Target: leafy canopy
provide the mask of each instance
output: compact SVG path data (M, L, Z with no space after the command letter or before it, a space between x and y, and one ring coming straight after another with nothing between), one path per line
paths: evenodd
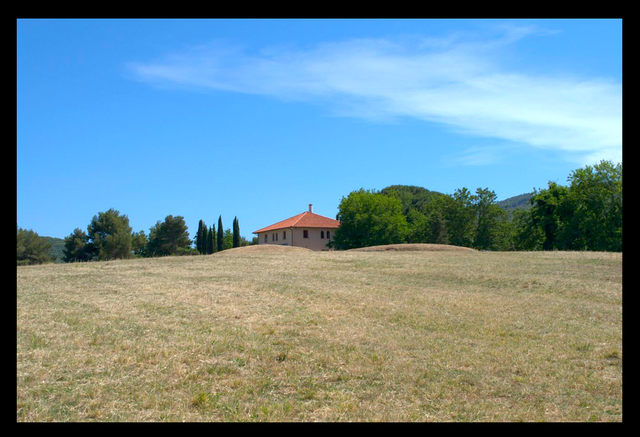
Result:
M403 212L401 200L395 196L388 196L369 190L360 189L352 192L347 197L343 197L339 206L339 212L337 218L341 223L340 227L335 231L334 239L330 244L337 249L346 249L400 243L404 242L408 231L408 224Z

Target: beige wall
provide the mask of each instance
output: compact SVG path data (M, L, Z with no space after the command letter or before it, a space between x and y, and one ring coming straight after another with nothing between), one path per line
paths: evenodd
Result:
M290 228L271 231L258 234L260 244L292 245L299 247L305 247L314 250L330 250L326 245L333 238L335 229L306 228L308 232L308 238L304 238L304 232L305 228ZM327 231L330 232L330 239L326 239ZM324 232L324 240L321 236L321 231ZM274 234L277 234L277 242L274 238ZM284 238L284 232L286 232L286 238ZM267 238L265 242L265 234Z

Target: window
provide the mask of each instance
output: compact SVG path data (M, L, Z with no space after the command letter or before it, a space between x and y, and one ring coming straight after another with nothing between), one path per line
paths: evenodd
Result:
M275 233L275 240L278 241L278 233Z
M275 241L275 234L272 234L272 242Z
M321 231L321 239L324 239L324 231Z
M286 231L283 231L283 239L287 240L286 239Z
M264 236L264 239L265 243L268 242L268 237L266 233Z
M308 235L308 230L303 230L303 238L309 238Z
M330 239L330 233L331 232L327 231L326 236L327 239Z

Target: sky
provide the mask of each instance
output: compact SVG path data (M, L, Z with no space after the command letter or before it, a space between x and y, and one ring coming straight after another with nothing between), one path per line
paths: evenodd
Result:
M539 20L351 19L254 19L171 20L17 19L17 143L16 147L17 225L45 236L64 238L78 228L85 230L94 215L112 208L128 216L134 231L148 230L168 215L183 216L193 239L200 220L216 227L219 215L227 229L237 216L242 236L251 240L253 231L306 211L311 202L314 212L335 219L341 199L356 189L380 190L390 185L415 185L450 195L460 188L493 190L499 200L547 187L549 180L566 185L571 171L606 160L622 163L622 20L608 19Z

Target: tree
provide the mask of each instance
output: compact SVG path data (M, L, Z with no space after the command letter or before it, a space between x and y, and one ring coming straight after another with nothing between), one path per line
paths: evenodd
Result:
M329 245L338 249L346 249L388 244L403 243L409 231L407 221L402 212L402 204L399 198L394 196L387 196L374 191L361 189L351 192L347 198L343 197L340 204L337 219L341 221L341 226L334 232L334 239Z
M41 237L35 232L31 230L27 230L17 227L17 265L41 264L54 261L50 254L51 244Z
M507 213L495 203L496 197L495 192L491 191L487 188L484 189L478 188L474 200L474 208L476 213L477 223L474 244L475 248L487 250L500 250L500 238L503 234L501 233L503 222L507 221Z
M430 238L429 218L428 218L427 214L415 208L411 207L407 215L408 228L407 237L407 243L426 243Z
M394 196L399 198L402 204L402 211L406 218L412 208L420 211L425 212L427 207L436 199L445 196L444 194L429 190L422 187L402 185L392 185L381 190L380 193L389 196Z
M206 235L205 237L206 228L202 219L201 221L200 219L196 236L196 248L200 254L206 253Z
M614 164L610 161L603 161L593 166L589 166L573 171L568 179L570 183L568 197L574 208L574 213L571 226L580 233L580 242L572 245L577 249L582 249L602 251L622 251L622 163Z
M63 254L63 262L81 262L88 261L92 258L87 248L89 241L89 237L85 232L78 228L76 228L73 233L66 237L65 240Z
M132 234L132 251L134 255L138 257L142 257L146 256L146 251L149 239L143 230L140 231L140 232Z
M107 260L129 258L133 256L132 251L132 229L129 225L129 220L126 215L122 215L116 210L112 208L105 212L101 212L92 219L88 227L88 234L89 242L86 247L90 259Z
M219 215L218 225L217 236L217 251L219 252L223 250L224 250L224 234L221 215L220 217Z
M569 191L567 187L559 185L556 182L550 181L547 189L540 190L536 190L531 200L532 203L530 227L539 229L543 234L542 247L543 250L564 250L571 246L571 240L575 239L566 228L570 221L571 208L567 204Z
M527 251L533 251L542 250L545 237L544 233L540 227L534 225L532 214L534 209L528 208L514 211L512 220L513 226L513 242L514 250Z
M239 223L237 217L234 217L233 226L233 240L232 247L239 247L240 245L240 236Z
M223 250L227 250L228 249L233 248L233 234L232 230L228 228L224 231L223 244Z
M164 256L190 253L191 243L188 233L188 229L182 216L175 216L170 215L166 217L164 222L158 221L155 226L150 229L148 248L149 256Z
M202 254L208 254L209 252L209 230L206 225L206 224L203 223L203 227L201 231L201 247L199 252Z
M443 200L443 206L444 216L448 224L448 232L450 244L464 247L472 247L474 242L476 225L476 214L474 210L474 197L468 189L464 187L455 191L453 195L449 196Z
M445 219L442 207L442 201L433 199L428 205L423 206L425 212L412 208L409 211L407 219L408 224L407 243L414 243L449 244L449 238L447 228L447 220Z
M581 250L622 251L622 165L605 160L594 166L589 166L573 171L568 178L569 186L562 186L550 180L546 189L535 190L531 200L532 206L529 213L520 213L515 222L515 243L517 247L525 247L531 250Z
M434 244L449 244L449 239L447 231L447 222L445 218L441 209L434 209L429 217L430 242Z
M216 250L216 240L215 227L213 224L209 229L208 233L207 234L207 254L213 254Z

